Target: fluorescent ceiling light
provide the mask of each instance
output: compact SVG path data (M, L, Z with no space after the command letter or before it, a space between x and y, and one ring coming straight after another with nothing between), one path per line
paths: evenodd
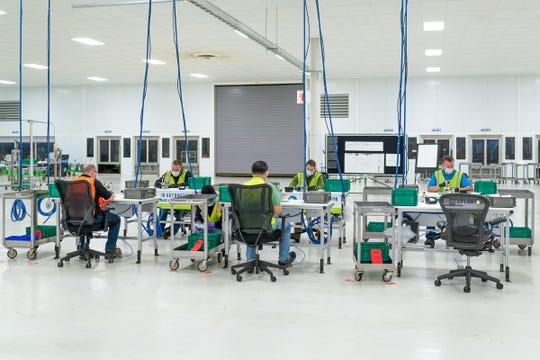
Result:
M10 85L15 84L16 84L16 82L5 80L0 80L0 84Z
M0 15L3 15L7 14L5 11L0 10Z
M104 45L104 43L94 39L83 37L79 37L81 38L72 38L71 40L87 45L92 46L97 46Z
M24 64L24 66L29 68L43 70L43 69L47 69L48 67L46 66L32 63L30 64Z
M440 67L427 67L426 70L426 72L431 73L436 73L440 72Z
M426 49L425 52L425 56L441 56L442 54L442 49Z
M423 27L424 31L443 31L445 27L445 25L444 21L427 21L423 22Z
M102 77L92 76L88 76L90 77L86 77L86 79L94 81L101 82L108 81L108 79Z
M204 74L195 73L193 73L191 74L189 75L196 78L208 78L208 76Z
M234 30L234 32L238 34L240 36L246 38L248 38L248 36L242 32L238 30Z
M279 58L279 59L284 61L285 59L281 56L278 54L276 54L276 57Z
M148 62L149 64L156 65L162 65L166 64L166 63L160 60L156 59L149 59ZM141 61L146 62L146 59L144 59Z

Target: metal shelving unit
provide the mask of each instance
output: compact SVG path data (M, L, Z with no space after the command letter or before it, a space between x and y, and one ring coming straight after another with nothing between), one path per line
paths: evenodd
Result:
M520 199L524 200L524 228L530 229L530 237L512 237L512 228L510 228L510 238L509 236L510 245L517 245L521 249L527 248L528 254L530 257L532 253L532 245L534 244L535 224L535 195L532 191L524 189L499 189L498 192L502 195L510 195L516 198L516 202Z

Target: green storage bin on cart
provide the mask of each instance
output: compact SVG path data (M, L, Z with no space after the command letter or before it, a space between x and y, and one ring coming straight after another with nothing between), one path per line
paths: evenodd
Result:
M56 226L54 225L36 225L34 228L35 231L39 230L42 234L42 238L46 238L55 237L56 235ZM26 227L26 234L29 235L30 233L31 227Z
M188 178L188 187L191 189L195 189L199 190L203 187L211 184L211 178L209 177L192 177Z
M215 248L217 246L221 243L222 243L221 237L221 233L209 232L208 235L208 248L211 249ZM204 238L204 233L202 232L198 232L196 233L190 234L188 237L188 249L192 249L194 246L197 240L203 240ZM203 252L204 248L204 243L203 246L198 250Z
M367 231L370 232L383 232L384 230L384 222L370 221L367 226ZM387 229L392 227L392 223L390 222L388 222L386 226Z
M527 227L511 227L509 233L509 237L512 238L531 238L531 233L532 235L531 229Z
M325 180L324 181L324 190L328 192L342 192L341 180L339 179L327 179ZM350 191L350 179L343 179L343 182L344 192L346 192Z
M403 206L417 206L418 202L418 188L394 188L392 191L392 205Z
M361 255L360 253L361 261L359 262L368 264L372 263L371 258L371 249L380 249L382 253L382 259L384 264L391 264L392 260L389 253L389 244L382 242L362 242L361 245ZM357 246L360 244L357 242L354 246L354 255L356 259L357 253Z
M222 202L230 202L230 195L228 191L228 186L223 186L219 187L219 201Z
M49 197L54 198L58 198L60 197L56 186L54 183L49 183L48 185L49 193Z
M478 180L474 182L474 192L478 192L482 195L496 194L497 192L497 185L495 181L487 180Z

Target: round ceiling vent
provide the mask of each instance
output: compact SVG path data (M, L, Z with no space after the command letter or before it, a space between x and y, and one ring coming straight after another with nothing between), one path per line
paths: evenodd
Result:
M221 57L221 55L217 53L206 52L202 52L200 53L194 53L193 56L194 58L202 60L213 60L217 59Z

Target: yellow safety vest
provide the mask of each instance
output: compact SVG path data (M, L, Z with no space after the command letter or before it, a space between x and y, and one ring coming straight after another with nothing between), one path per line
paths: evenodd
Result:
M453 176L448 182L448 188L452 189L459 188L461 184L461 180L463 175L463 173L459 171L455 171ZM442 169L435 171L435 176L437 186L438 185L447 181L445 177L444 176L443 171ZM445 187L437 189L439 193L443 193L445 189L443 189Z

